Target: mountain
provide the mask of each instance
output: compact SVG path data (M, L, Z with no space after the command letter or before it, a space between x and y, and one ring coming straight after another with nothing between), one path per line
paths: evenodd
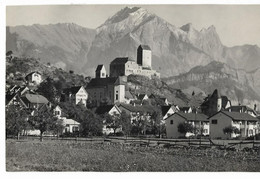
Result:
M7 39L6 43L7 51L11 50L18 56L25 57L29 57L40 58L44 62L48 63L49 62L53 64L58 67L69 70L76 70L78 71L81 67L82 63L85 63L88 51L95 36L95 30L85 28L72 23L65 23L61 24L40 25L36 24L31 26L25 26L7 27L6 32Z
M197 94L201 94L205 95L210 94L216 89L218 89L222 95L226 95L232 102L233 105L244 104L248 105L252 107L256 104L260 107L260 81L259 77L260 73L260 68L250 72L240 69L236 69L224 63L214 61L205 66L199 66L192 68L189 72L185 73L175 76L164 79L164 80L169 86L182 89L184 93L192 94L193 90Z
M230 47L224 46L221 41L214 26L207 27L200 30L196 30L191 23L178 27L171 24L154 14L142 8L136 7L126 7L108 19L96 29L88 29L72 23L68 24L61 24L39 25L25 26L7 27L7 50L13 50L15 54L39 58L45 62L50 62L59 67L69 70L75 70L79 73L92 76L94 75L94 70L98 64L105 64L107 71L109 71L109 64L115 57L129 56L136 60L136 53L137 47L141 44L148 44L152 50L152 64L153 68L159 71L163 77L175 76L187 72L192 68L198 65L206 65L213 61L217 61L225 63L238 69L243 69L248 72L255 70L260 66L260 48L254 45L249 45Z

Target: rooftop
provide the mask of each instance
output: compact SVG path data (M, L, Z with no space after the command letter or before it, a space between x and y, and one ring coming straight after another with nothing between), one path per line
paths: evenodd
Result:
M179 112L175 113L169 116L167 119L171 117L172 116L178 115L179 116L183 117L185 120L190 121L209 121L208 116L205 115L201 113L186 113Z
M134 60L128 57L117 57L119 58L115 58L110 64L124 64L129 61L134 61Z
M140 47L144 50L151 50L151 48L147 45L141 45L137 48L141 48Z

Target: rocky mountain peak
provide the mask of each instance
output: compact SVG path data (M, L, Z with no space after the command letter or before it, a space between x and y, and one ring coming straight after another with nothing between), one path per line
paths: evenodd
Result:
M184 25L179 29L181 29L186 32L188 32L192 30L193 28L192 23L187 23L189 24Z

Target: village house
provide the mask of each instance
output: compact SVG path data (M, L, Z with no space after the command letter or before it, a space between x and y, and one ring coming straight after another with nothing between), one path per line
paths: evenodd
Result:
M163 121L168 117L178 111L175 107L176 106L172 106L169 105L165 106L161 106L161 110L163 118Z
M90 81L86 88L87 92L88 92L91 99L91 102L98 106L103 103L109 104L113 104L118 103L125 102L125 89L126 79L123 77L107 77L105 78L95 78Z
M84 105L85 106L86 106L88 97L88 93L87 92L83 86L73 86L75 87L67 88L63 89L63 93L62 96L61 101L65 102L69 101L75 103L75 104L79 104L79 103Z
M26 108L37 109L46 104L50 105L49 101L44 96L37 94L25 94L24 96L20 97L21 100L20 101L23 106L24 107Z
M62 118L61 119L63 120L64 130L63 128L63 133L74 133L79 132L80 128L80 123L79 123L76 121L72 119Z
M42 77L41 73L37 72L32 72L28 74L28 76L27 74L25 78L29 86L39 85L42 81Z
M99 106L95 111L95 113L101 116L103 116L107 114L111 116L119 115L118 116L121 114L121 111L117 105L105 105L103 106ZM108 126L110 125L106 125L106 122L104 118L103 123L102 133L107 135L111 133L114 133L114 130L113 129ZM115 131L118 132L123 131L121 130L123 129L119 128Z
M166 121L166 134L167 138L174 138L194 136L196 134L189 132L188 132L185 134L179 132L178 130L178 126L182 123L188 123L192 124L192 126L196 128L198 132L197 134L200 135L205 135L203 136L209 135L209 121L207 118L207 116L201 113L186 113L178 112L171 115L167 118L165 119Z
M137 99L143 102L144 100L148 100L149 98L147 94L137 94Z
M145 119L145 118L149 121L152 115L155 111L155 107L150 105L138 105L124 104L122 103L118 106L121 111L125 111L129 116L130 114L131 119L131 123L133 123L140 119Z
M128 57L119 57L113 60L110 64L110 77L127 76L132 74L145 76L149 78L155 77L160 78L160 73L159 73L154 70L152 70L152 57L151 48L147 45L140 45L137 50L137 63L132 59Z
M125 102L126 104L130 104L132 101L136 100L135 94L134 96L130 91L125 91Z
M62 112L62 108L58 105L57 105L52 109L53 111L54 116L58 117L57 118L62 120L62 124L64 127L63 131L61 132L64 133L72 133L79 132L80 127L80 123L72 119L70 119L66 118Z
M20 97L25 94L25 93L29 91L29 90L30 89L25 86L19 86L15 85L13 86L9 89L8 90L6 93L6 106L13 105L20 105L20 99L21 101Z
M253 136L259 133L259 120L256 118L247 113L239 112L238 112L219 111L219 112L215 114L209 118L210 122L210 137L214 139L227 139L234 138L238 136L245 138L251 136ZM225 134L223 130L223 129L227 127L236 127L240 132L240 134L234 134L236 133L229 134Z
M183 107L179 107L179 111L185 113L192 113L192 108L187 106Z
M251 108L247 106L241 105L237 106L231 106L226 109L225 110L225 111L234 112L246 113L249 114L254 117L257 117L257 115L256 111Z

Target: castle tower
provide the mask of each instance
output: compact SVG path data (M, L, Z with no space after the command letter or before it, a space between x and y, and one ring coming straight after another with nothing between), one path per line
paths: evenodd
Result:
M219 93L218 93L217 106L217 111L220 111L222 108L222 99Z
M144 67L149 68L151 69L152 67L152 57L151 48L147 45L140 45L137 50L137 64L138 64Z
M106 70L104 65L98 65L95 72L96 75L95 78L106 78Z
M219 90L215 89L212 95L211 99L213 103L214 106L211 107L216 108L212 110L217 112L221 110L222 106L222 100L221 96L218 91Z

